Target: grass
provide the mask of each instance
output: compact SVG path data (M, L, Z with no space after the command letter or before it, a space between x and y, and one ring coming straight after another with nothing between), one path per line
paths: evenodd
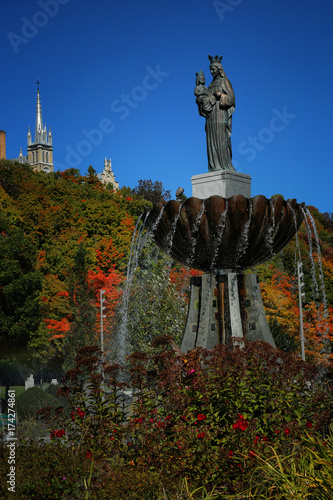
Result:
M10 390L15 390L15 396L16 398L22 393L25 391L25 386L10 386ZM0 388L0 397L3 398L5 397L5 387L3 386L1 387Z

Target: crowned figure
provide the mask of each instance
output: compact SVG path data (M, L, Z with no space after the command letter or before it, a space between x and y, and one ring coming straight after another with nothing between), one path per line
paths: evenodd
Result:
M232 114L235 109L235 98L232 86L230 82L227 78L221 63L222 57L214 56L216 57L208 56L210 63L210 71L213 79L208 88L204 86L205 82L205 78L202 71L196 74L196 86L195 91L196 101L200 115L206 117L206 133L207 145L208 167L208 171L227 170L235 170L231 162L232 154L231 141L232 119Z

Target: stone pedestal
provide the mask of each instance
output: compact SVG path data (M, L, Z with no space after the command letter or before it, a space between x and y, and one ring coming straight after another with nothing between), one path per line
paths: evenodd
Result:
M206 199L213 195L218 195L227 198L240 194L248 198L251 198L251 176L230 170L221 170L193 176L191 177L192 186L192 196L202 199Z
M180 350L184 352L199 346L207 349L211 349L220 343L229 344L231 339L239 338L241 343L241 339L245 338L250 341L259 340L266 341L275 348L275 343L267 322L263 306L258 276L254 273L248 274L229 271L219 271L217 275L205 273L201 278L192 278L191 285L191 296L187 322Z

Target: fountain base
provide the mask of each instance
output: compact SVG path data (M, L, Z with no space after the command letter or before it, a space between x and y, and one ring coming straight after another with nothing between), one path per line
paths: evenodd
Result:
M191 278L191 295L187 322L181 346L181 351L186 352L199 346L210 350L220 343L229 344L231 338L245 338L250 341L259 340L265 341L274 347L276 346L268 325L263 306L258 276L254 273L247 273L227 271L218 271L217 274L204 274L200 277Z

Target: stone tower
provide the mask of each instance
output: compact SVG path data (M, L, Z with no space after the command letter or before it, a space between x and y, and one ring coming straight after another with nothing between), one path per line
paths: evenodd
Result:
M0 130L0 159L6 159L6 132L2 130Z
M114 192L115 191L119 190L119 183L115 180L115 176L113 171L112 170L111 159L109 159L109 161L106 157L104 161L104 166L103 170L101 174L97 174L97 176L102 183L105 184L112 184L113 188Z
M37 93L36 118L34 143L32 140L32 136L29 126L27 137L27 143L28 161L35 171L49 173L54 171L53 158L53 151L51 127L49 127L49 131L47 133L46 124L43 125L41 104L40 100L39 81L37 81L38 88Z

